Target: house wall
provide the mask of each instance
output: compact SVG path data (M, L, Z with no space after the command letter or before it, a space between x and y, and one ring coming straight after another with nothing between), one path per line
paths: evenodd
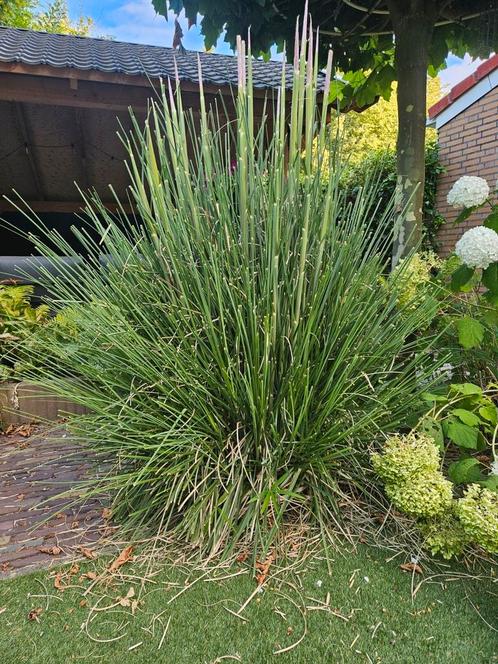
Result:
M448 205L446 199L448 192L455 181L463 175L475 175L485 178L491 189L495 188L498 178L498 87L495 88L437 130L440 149L440 159L447 171L440 176L438 185L437 200L438 211L448 220L439 231L440 255L447 256L452 252L456 242L465 230L481 223L486 214L486 210L475 213L463 223L456 226L452 223L459 212Z

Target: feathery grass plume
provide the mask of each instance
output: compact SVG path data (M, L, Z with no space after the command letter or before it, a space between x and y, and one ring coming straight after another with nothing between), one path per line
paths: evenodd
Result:
M166 528L199 547L204 555L229 550L243 538L258 547L270 546L285 519L304 518L319 524L326 538L341 522L339 503L352 487L370 495L369 448L380 432L393 430L417 409L420 383L434 370L429 355L414 333L436 314L434 302L421 298L411 310L399 312L397 294L379 286L380 277L388 269L395 216L389 206L378 223L376 186L370 184L350 203L340 193L341 157L331 148L327 122L331 56L325 74L319 71L312 28L306 21L292 70L292 90L286 90L286 65L282 64L282 78L271 116L256 122L251 56L239 40L239 83L235 101L236 121L228 122L222 109L207 107L201 82L199 119L183 107L179 84L163 86L161 98L152 102L144 128L135 119L132 133L123 136L136 221L129 221L123 210L110 214L96 196L86 199L87 213L99 240L84 225L74 229L80 251L38 222L37 250L53 263L40 277L55 309L69 308L78 334L66 345L59 338L45 339L39 352L45 363L25 377L90 408L90 414L72 417L68 425L74 436L116 462L113 471L87 492L112 491L115 516L132 529L144 526ZM325 188L321 169L330 174Z

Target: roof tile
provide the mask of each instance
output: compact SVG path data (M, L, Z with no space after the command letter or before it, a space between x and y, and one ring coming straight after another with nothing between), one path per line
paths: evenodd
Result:
M491 57L479 65L476 71L455 85L448 94L428 109L428 114L430 119L434 118L446 108L451 105L454 101L465 93L486 76L498 68L498 53Z
M117 73L132 76L144 75L152 78L161 77L174 78L176 68L180 79L198 83L198 57L201 63L203 80L205 83L225 86L237 84L237 60L234 56L192 51L181 52L171 48L68 35L55 34L5 27L0 27L0 62L15 62L33 66L42 65L58 68L72 68L82 70L95 70L107 73ZM253 83L256 88L275 88L281 85L282 66L281 62L253 60ZM292 65L286 65L286 83L289 88L292 82Z

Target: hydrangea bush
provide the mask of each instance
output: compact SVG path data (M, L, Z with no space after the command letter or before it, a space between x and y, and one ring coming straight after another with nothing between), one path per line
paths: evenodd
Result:
M461 176L454 184L448 193L447 200L450 205L457 209L477 207L482 205L487 201L490 191L487 181L483 178L475 176Z
M434 555L439 554L448 559L461 554L468 544L476 545L490 553L498 553L498 492L474 483L469 484L460 497L456 486L443 473L444 463L435 441L425 433L413 431L405 435L396 434L388 438L381 452L372 453L373 468L385 484L385 492L395 507L405 514L416 518L426 547Z
M498 261L498 234L493 229L482 226L478 226L465 232L455 245L455 253L467 267L477 269L486 270L490 264Z

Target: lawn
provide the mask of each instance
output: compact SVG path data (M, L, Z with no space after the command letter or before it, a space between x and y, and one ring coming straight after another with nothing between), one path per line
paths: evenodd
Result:
M255 595L238 617L234 615L257 588L248 567L243 564L211 572L194 583L195 575L187 576L187 569L167 564L154 577L154 583L147 583L133 617L130 605L94 612L88 621L90 607L105 608L134 591L134 595L121 603L130 604L139 596L144 569L134 564L123 566L127 576L83 595L93 581L81 578L82 573L103 568L104 560L84 564L72 578L74 587L61 591L54 588L53 572L44 571L3 582L0 586L0 622L1 662L36 664L76 662L112 663L124 659L129 662L163 662L197 664L237 661L253 664L270 662L303 663L381 662L385 664L433 662L491 663L497 661L497 586L489 580L448 577L423 584L412 600L412 575L400 570L400 558L387 563L383 551L362 547L354 554L334 557L331 576L323 559L315 557L294 572L284 572L269 579L264 591ZM303 636L297 647L277 655L272 654L295 643ZM32 609L42 609L34 620ZM117 639L104 644L96 640ZM214 577L226 577L215 582Z

